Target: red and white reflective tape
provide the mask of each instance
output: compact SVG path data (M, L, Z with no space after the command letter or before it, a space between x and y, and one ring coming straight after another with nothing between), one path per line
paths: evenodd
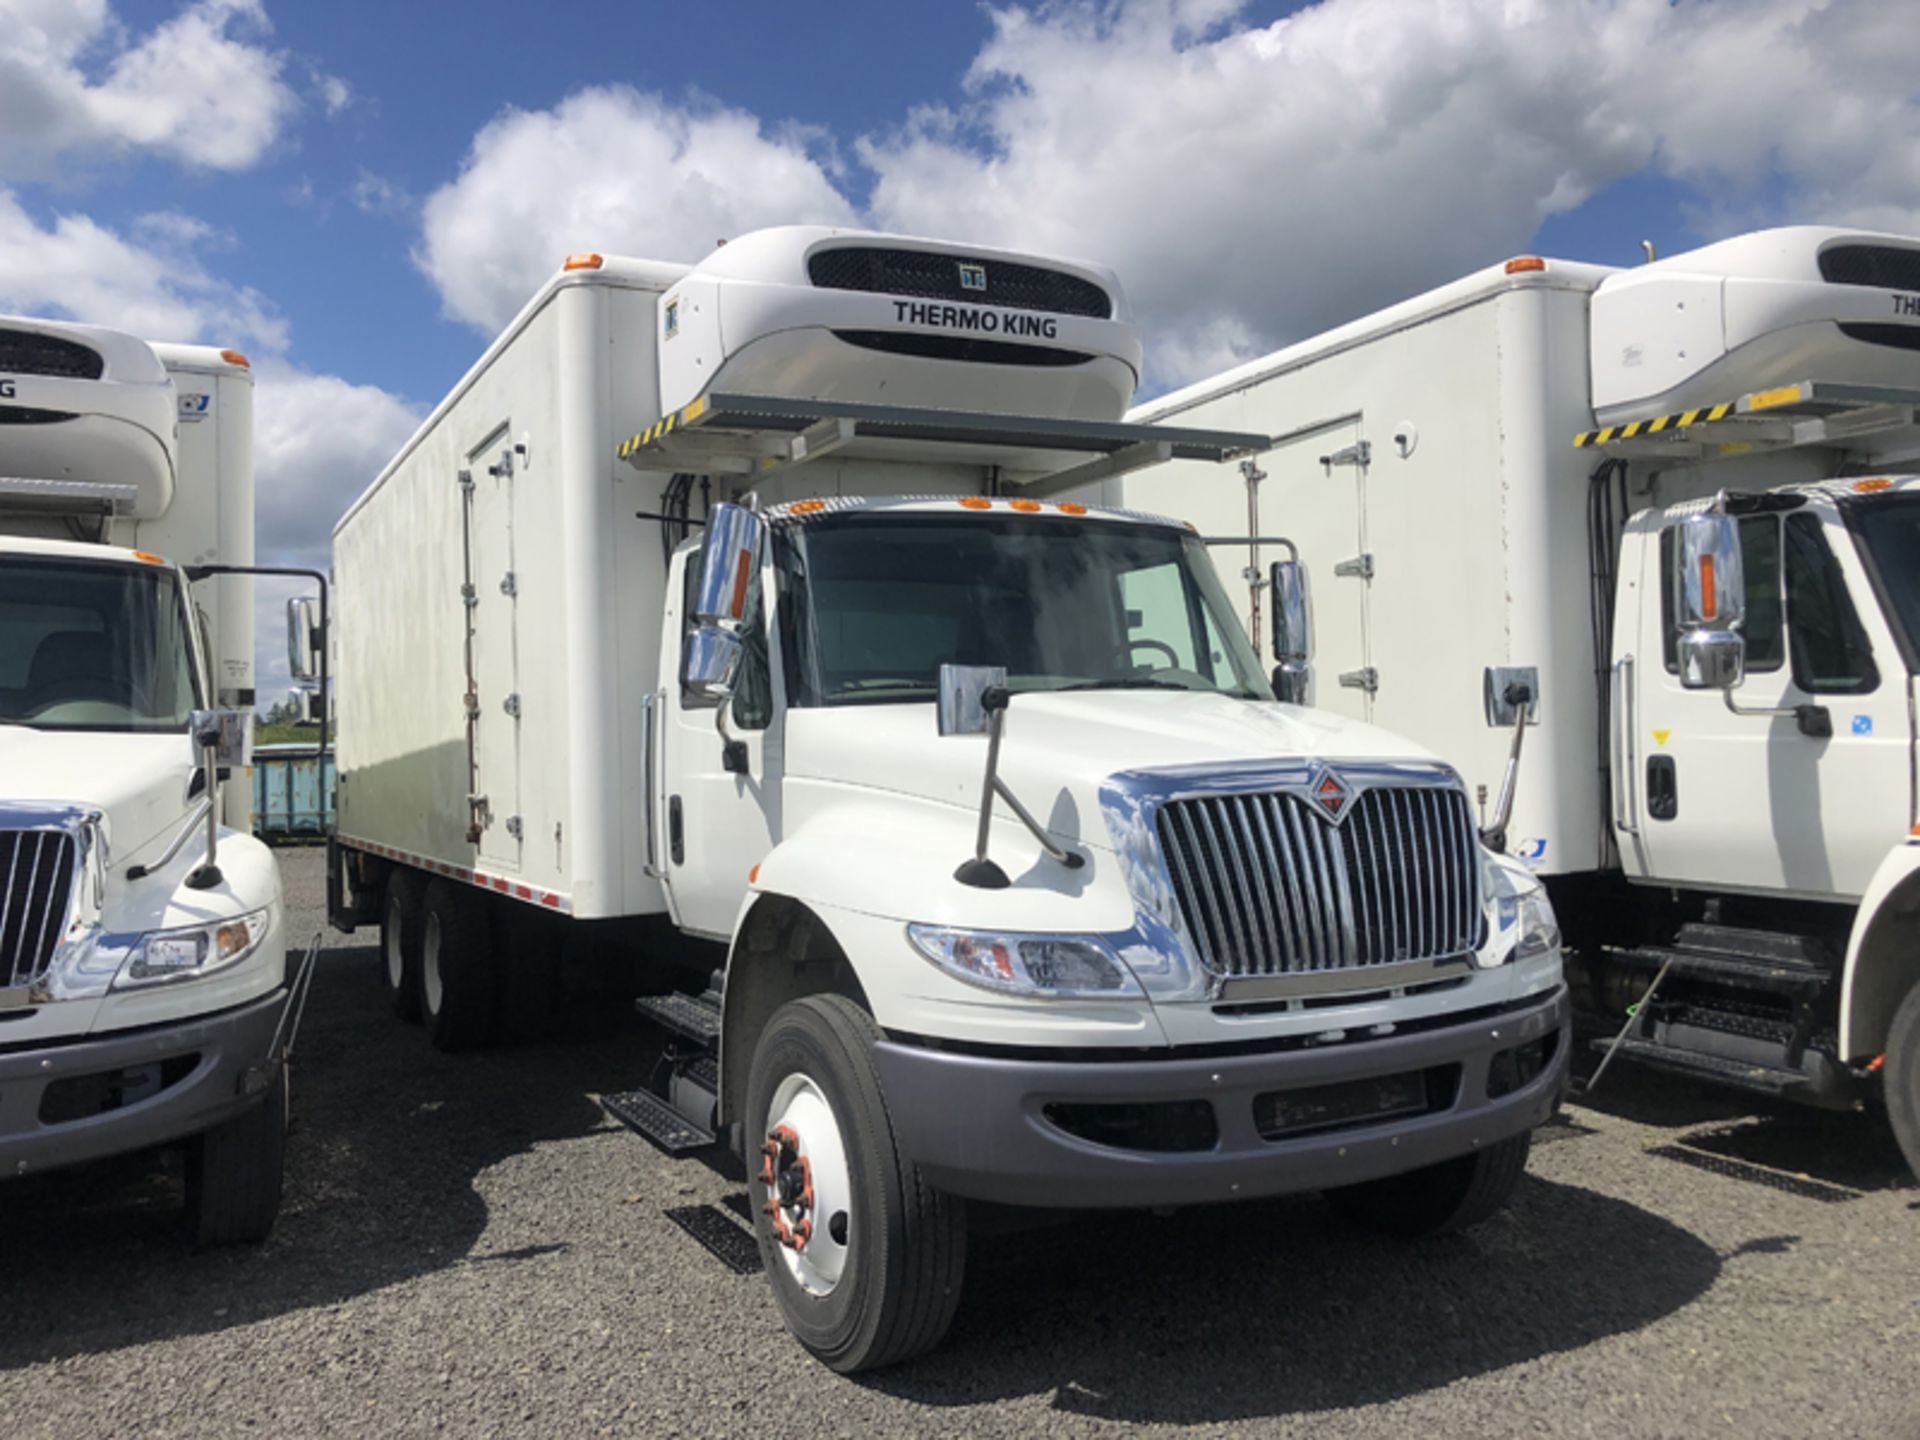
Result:
M371 854L544 908L568 914L573 910L571 898L558 893L539 889L505 876L492 875L387 846L344 835L336 835L337 842L345 847L364 851Z

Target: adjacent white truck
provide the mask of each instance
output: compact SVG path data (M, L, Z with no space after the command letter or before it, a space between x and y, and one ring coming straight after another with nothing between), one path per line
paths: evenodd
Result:
M680 989L639 1001L673 1035L650 1085L602 1104L673 1152L728 1145L747 1160L763 1262L792 1333L827 1364L848 1371L905 1358L939 1341L960 1295L968 1200L1053 1208L1171 1206L1325 1189L1346 1212L1405 1233L1462 1227L1503 1204L1564 1087L1567 1004L1551 907L1524 868L1479 846L1459 777L1424 751L1355 721L1278 705L1196 534L1168 520L1059 501L1064 488L1171 455L1212 465L1264 443L1249 435L1122 424L1141 350L1117 279L1099 267L889 235L788 227L743 236L694 267L582 254L546 284L337 525L334 550L341 775L329 890L336 925L379 922L392 1005L449 1049L479 1043L545 1009L562 945L594 947Z
M0 878L0 1175L8 1178L162 1144L185 1142L188 1214L199 1244L264 1238L278 1212L286 1114L285 1052L295 1023L278 872L269 852L247 832L250 785L220 781L245 764L252 691L251 580L228 571L253 561L252 378L244 356L203 346L155 345L99 327L0 316Z
M1605 1050L1675 1072L1836 1107L1882 1097L1909 1162L1920 1171L1920 809L1916 809L1916 673L1920 671L1920 479L1893 473L1920 451L1920 239L1797 226L1748 235L1628 270L1522 256L1140 407L1135 420L1229 425L1278 437L1242 487L1176 463L1095 488L1098 497L1177 513L1206 529L1245 527L1247 514L1281 517L1311 576L1318 652L1308 691L1325 708L1409 734L1461 766L1489 828L1547 884L1566 936L1576 1002L1605 1021ZM1251 546L1233 566L1241 619L1258 635L1268 586L1304 583L1290 556ZM1517 798L1505 790L1519 709L1528 714Z

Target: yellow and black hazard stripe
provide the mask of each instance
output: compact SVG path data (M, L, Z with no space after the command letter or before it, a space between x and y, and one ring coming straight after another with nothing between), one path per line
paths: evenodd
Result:
M630 458L675 430L691 425L707 411L708 403L704 397L694 401L676 413L668 415L644 431L629 438L618 447L617 458L624 460Z
M1573 442L1575 448L1590 448L1604 445L1612 441L1630 439L1725 419L1736 411L1738 402L1730 401L1708 407L1703 407L1576 435Z

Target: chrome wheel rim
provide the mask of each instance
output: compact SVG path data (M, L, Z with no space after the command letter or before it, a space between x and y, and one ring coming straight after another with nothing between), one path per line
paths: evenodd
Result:
M838 1121L822 1089L805 1073L792 1073L780 1080L769 1106L759 1185L764 1212L770 1217L777 1253L789 1276L807 1293L823 1297L834 1292L845 1270L854 1218L851 1214L851 1179L844 1138Z

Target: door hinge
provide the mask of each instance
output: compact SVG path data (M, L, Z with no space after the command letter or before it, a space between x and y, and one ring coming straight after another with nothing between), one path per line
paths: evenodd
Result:
M1370 441L1358 440L1354 444L1320 457L1320 463L1330 473L1335 466L1354 466L1365 468L1370 465L1371 453Z
M482 794L469 794L467 803L469 807L470 817L467 833L468 843L478 843L483 830L491 824L491 813L488 795Z
M457 474L457 481L460 488L464 491L469 492L473 489L474 483L471 471L463 467Z
M1334 567L1335 577L1352 578L1359 578L1370 582L1375 576L1374 556L1370 553L1363 553L1357 556L1337 562Z
M1339 686L1360 690L1370 695L1376 693L1378 688L1378 673L1376 667L1366 667L1358 670L1340 673L1338 677Z
M503 711L512 718L519 719L521 714L521 703L519 695L515 692L507 695L503 701Z
M508 835L517 841L521 839L523 827L521 816L516 814L507 817L505 821L505 828Z
M461 584L461 597L464 605L470 609L478 605L476 588L470 582Z
M517 586L515 573L510 571L505 573L500 583L499 589L502 594L509 597L515 597L517 593Z
M514 473L514 452L510 449L502 449L496 462L488 467L488 475L498 478L510 478Z
M469 689L465 694L464 699L465 713L470 720L479 718L480 708L476 690Z

